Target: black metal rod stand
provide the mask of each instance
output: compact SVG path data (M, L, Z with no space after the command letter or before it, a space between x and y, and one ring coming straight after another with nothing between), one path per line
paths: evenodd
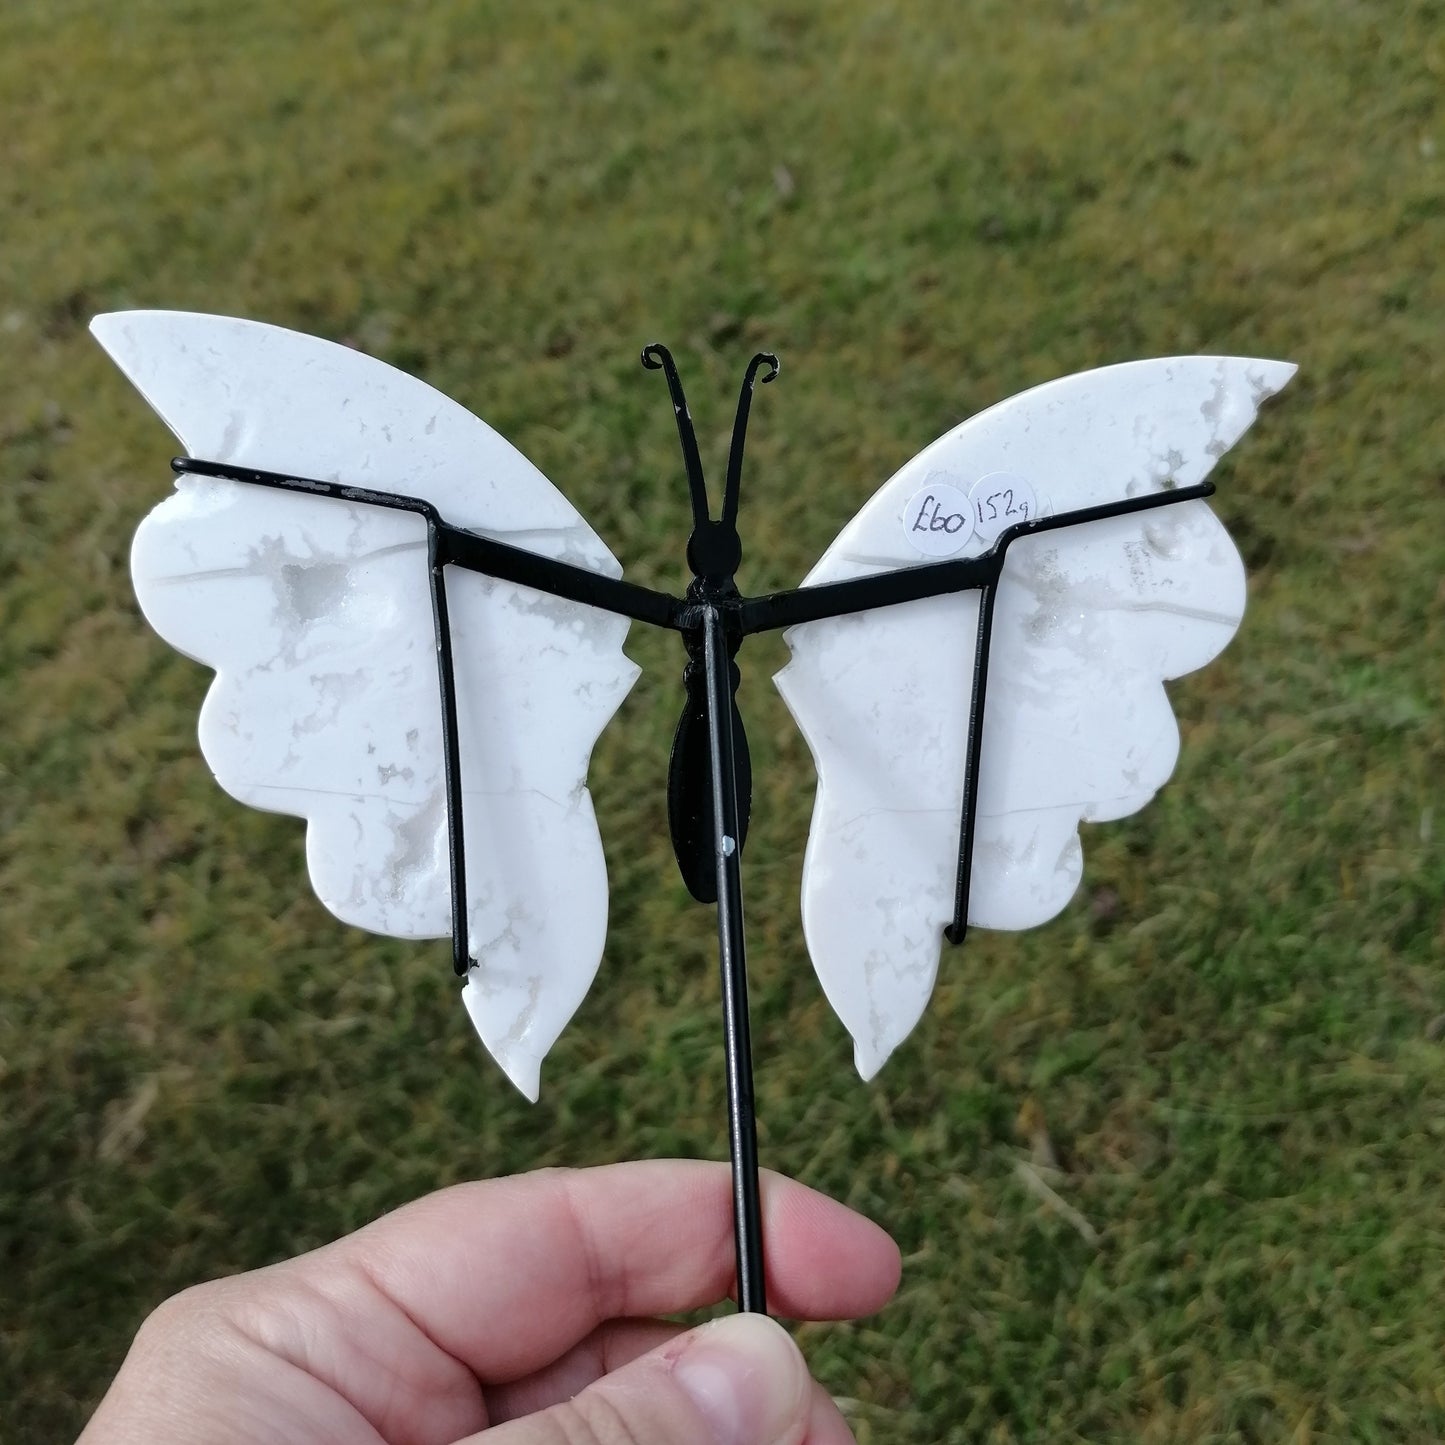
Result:
M724 1024L738 1301L740 1311L766 1313L763 1245L741 887L737 789L733 766L731 666L722 614L710 603L703 606L703 621L711 762L714 842L716 851L718 937Z
M452 910L452 945L454 974L465 978L469 970L467 879L465 861L464 818L458 716L454 662L445 575L445 560L437 524L428 516L428 565L440 694L446 796L449 863Z

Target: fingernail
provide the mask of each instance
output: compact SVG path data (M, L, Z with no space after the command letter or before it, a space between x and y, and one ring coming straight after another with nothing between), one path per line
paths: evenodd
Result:
M760 1314L737 1314L695 1330L673 1365L674 1378L710 1425L716 1445L771 1445L805 1417L807 1373L795 1345L780 1326Z

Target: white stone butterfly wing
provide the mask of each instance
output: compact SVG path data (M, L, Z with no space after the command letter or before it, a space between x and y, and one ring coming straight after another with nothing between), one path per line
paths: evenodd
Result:
M1065 907L1082 874L1078 823L1123 817L1143 806L1173 770L1179 734L1162 682L1202 666L1225 646L1243 614L1245 576L1235 547L1204 501L1040 533L1011 545L999 584L993 626L969 911L971 925L1016 930L1044 922ZM804 868L803 917L807 945L825 992L854 1039L858 1071L870 1078L917 1022L933 989L945 926L952 920L979 597L964 593L795 626L786 633L793 658L775 679L813 751L819 782ZM1064 378L1007 400L952 430L901 469L848 524L804 582L816 585L934 561L909 539L920 488L951 497L996 472L1022 478L1055 514L1201 480L1296 369L1285 362L1188 356L1136 362ZM982 554L990 543L976 534L957 555Z
M416 515L220 480L185 476L139 528L131 557L136 592L148 620L169 643L217 671L201 712L200 745L220 784L243 803L307 818L307 862L317 896L338 918L379 933L408 938L447 936L452 926L441 713L424 519ZM602 849L585 777L592 747L638 673L622 651L626 619L452 567L447 573L461 757L472 969L463 998L486 1045L520 1090L535 1099L542 1059L588 990L607 932L607 889ZM510 444L463 408L417 379L351 349L254 321L145 310L97 317L93 333L194 457L427 499L451 523L616 578L618 562L562 495Z

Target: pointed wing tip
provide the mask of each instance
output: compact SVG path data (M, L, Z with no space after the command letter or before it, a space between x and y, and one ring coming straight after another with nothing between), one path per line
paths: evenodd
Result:
M119 312L99 313L93 317L88 325L90 333L107 353L114 356L121 326L125 318L135 313Z
M89 330L103 348L119 361L119 352L132 350L134 343L132 329L138 325L149 328L167 327L184 334L187 328L205 327L225 323L236 326L276 330L264 323L223 315L165 308L134 308L95 314L89 324Z
M480 987L472 987L479 971L473 963L461 992L461 998L474 1029L488 1051L510 1081L528 1101L535 1104L539 1099L541 1058L520 1047L507 1047L500 1043L495 1045L487 1038L485 1008Z
M856 1069L862 1081L866 1083L876 1077L889 1056L890 1051L883 1051L855 1039L854 1061Z
M1294 378L1299 369L1298 364L1287 360L1264 358L1248 358L1245 363L1247 367L1257 370L1263 383L1261 400L1277 393Z
M137 357L137 343L133 328L138 324L149 325L162 318L174 319L187 313L149 309L133 309L96 314L90 321L89 330L97 342L107 353L115 364L129 376Z
M528 1055L524 1056L514 1050L504 1055L492 1055L510 1081L530 1103L537 1104L540 1093L540 1060Z
M1261 357L1237 356L1221 356L1217 360L1229 370L1235 380L1248 389L1248 398L1255 416L1264 403L1283 389L1298 372L1298 364L1290 361Z
M93 316L89 325L90 332L99 338L113 334L126 325L145 318L166 317L174 317L192 314L155 308L133 308L130 309L99 313Z

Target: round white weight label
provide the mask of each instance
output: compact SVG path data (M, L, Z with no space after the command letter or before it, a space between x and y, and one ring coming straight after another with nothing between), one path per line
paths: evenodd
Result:
M904 512L904 530L907 541L917 552L934 557L950 557L962 551L974 534L974 508L969 496L958 486L940 475L933 478L911 498Z
M1008 473L996 472L985 475L974 484L969 493L973 521L978 535L988 543L994 542L1004 530L1016 524L1031 520L1039 515L1039 504L1033 488L1025 478Z

